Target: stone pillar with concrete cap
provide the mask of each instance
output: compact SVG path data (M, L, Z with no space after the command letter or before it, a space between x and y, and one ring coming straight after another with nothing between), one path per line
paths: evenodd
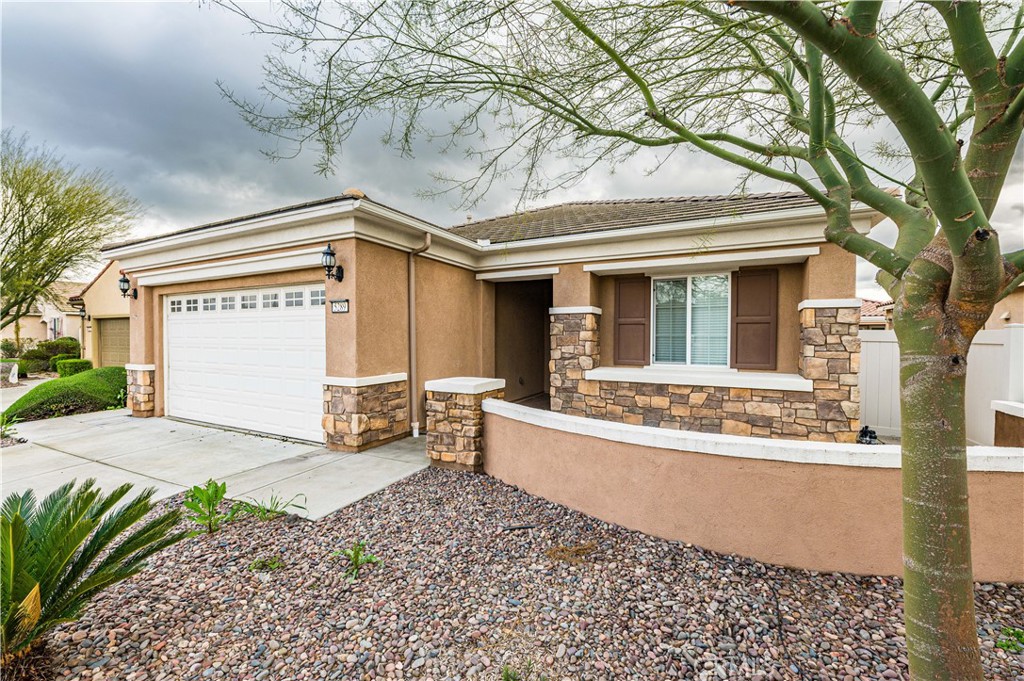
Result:
M424 385L426 397L427 437L426 450L432 466L475 472L483 472L483 401L489 398L504 399L505 379L469 377L455 377L426 381Z
M126 406L131 409L133 417L146 418L155 416L155 376L156 366L152 364L126 364L127 386Z

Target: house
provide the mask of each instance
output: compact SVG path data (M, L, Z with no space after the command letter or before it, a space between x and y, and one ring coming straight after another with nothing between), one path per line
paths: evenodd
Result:
M30 310L28 314L3 329L0 335L3 339L14 339L16 335L15 326L18 325L17 335L24 341L37 341L50 340L64 336L71 337L81 340L82 321L77 309L69 303L69 297L81 289L85 285L81 282L58 280L50 286L47 297L37 302Z
M83 288L69 298L69 303L77 309L80 315L84 315L84 325L82 335L82 358L91 360L94 367L123 366L129 361L129 301L118 291L118 281L121 277L119 263L110 260L99 273Z
M892 301L878 301L863 299L861 305L860 329L884 330L891 327L891 317Z
M820 207L800 192L576 202L444 228L376 202L354 188L341 195L105 247L130 280L130 405L135 416L165 415L315 441L339 450L360 450L417 432L424 426L425 382L457 375L504 379L504 397L566 414L671 429L823 441L854 441L860 426L858 381L860 300L855 297L855 257L823 239L825 217ZM854 228L867 233L881 216L866 206L854 208ZM92 284L113 291L112 280Z

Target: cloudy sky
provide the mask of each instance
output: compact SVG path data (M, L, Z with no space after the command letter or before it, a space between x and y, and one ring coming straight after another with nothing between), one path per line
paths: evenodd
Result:
M153 234L339 193L346 187L358 187L374 199L445 226L464 221L467 214L444 198L429 200L417 197L417 191L432 188L431 172L465 176L467 169L458 159L424 150L411 160L381 146L372 122L346 146L333 177L317 176L312 155L271 163L260 151L274 143L249 129L216 87L220 80L241 95L256 96L264 56L274 50L268 39L251 35L246 21L223 10L193 2L16 2L2 1L2 102L0 110L3 125L28 134L33 142L57 148L66 159L84 168L104 168L144 204L147 213L136 229L137 234ZM736 170L706 157L680 153L650 176L656 158L642 154L614 171L599 167L577 186L544 201L729 193L736 187ZM1020 154L993 222L1003 235L1004 244L1020 248L1024 237L1024 165ZM476 218L514 211L518 194L497 186L471 212ZM873 299L885 296L872 282L872 271L866 266L859 271L859 293ZM788 188L763 180L751 188L768 191ZM876 236L888 241L893 238L893 228L877 227ZM268 2L253 3L262 12Z

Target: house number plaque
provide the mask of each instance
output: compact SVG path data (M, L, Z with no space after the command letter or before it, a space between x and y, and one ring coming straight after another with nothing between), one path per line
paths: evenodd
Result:
M350 308L348 299L341 300L331 300L331 313L348 313Z

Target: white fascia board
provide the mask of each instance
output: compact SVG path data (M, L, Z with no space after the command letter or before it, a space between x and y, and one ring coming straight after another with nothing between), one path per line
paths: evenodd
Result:
M742 265L788 264L805 262L809 257L820 254L820 247L805 247L803 248L773 249L736 253L710 254L698 254L682 257L594 264L584 265L583 270L601 275L614 274L646 274L693 271L707 268L721 270L723 264L736 266L728 269L736 269Z
M110 259L122 261L152 253L165 254L187 245L191 246L248 237L267 231L277 232L285 228L306 224L323 224L349 214L360 204L357 199L348 199L334 203L298 209L292 211L259 217L207 228L155 237L144 242L105 249L102 254ZM166 259L162 259L159 264L167 264Z
M741 388L803 392L812 392L814 382L795 374L767 372L744 372L723 368L646 366L647 367L601 367L585 371L584 376L587 380L617 382L630 382L650 384L701 386L731 388Z
M256 275L301 269L320 268L320 248L311 248L292 251L189 266L162 271L144 272L136 275L136 283L140 286L159 286L172 284L214 280L241 276Z
M753 459L790 463L897 469L901 466L900 446L896 445L866 445L839 443L825 443L682 431L614 422L547 411L495 399L483 400L483 412L539 427L632 445L742 459ZM1024 448L969 446L967 455L969 471L1024 473Z
M341 377L325 376L322 383L326 386L353 387L360 387L391 383L407 380L407 374L403 372L380 375L361 377Z
M492 391L504 389L506 384L505 379L472 377L453 377L451 378L429 380L424 383L424 391L464 394L481 394Z
M545 268L540 268L509 270L504 270L477 274L476 279L482 281L492 281L496 282L511 281L520 281L548 279L559 273L559 267L549 267Z
M848 299L810 299L802 301L798 304L798 311L803 309L842 308L849 308L854 307L860 309L862 302L861 298L852 298Z

